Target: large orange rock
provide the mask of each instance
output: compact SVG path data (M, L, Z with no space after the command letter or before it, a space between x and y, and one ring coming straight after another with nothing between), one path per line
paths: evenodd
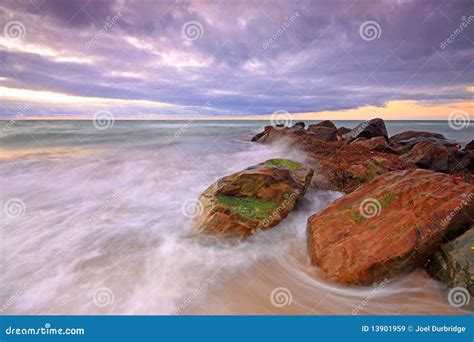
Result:
M298 162L286 159L272 159L220 179L204 191L199 200L202 211L197 219L195 232L234 237L246 237L252 234L257 230L273 227L283 220L293 209L298 199L304 195L311 182L313 170Z
M474 219L474 204L473 197L474 187L451 176L426 170L415 169L387 173L360 187L353 192L338 200L322 211L309 218L307 227L308 249L311 261L316 265L330 278L339 282L351 284L368 284L411 269L426 262L427 257L439 248L441 243L461 233L471 225Z

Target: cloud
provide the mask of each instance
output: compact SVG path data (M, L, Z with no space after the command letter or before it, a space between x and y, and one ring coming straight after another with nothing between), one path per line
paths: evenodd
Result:
M0 25L4 28L14 20L24 25L24 38L17 39L5 33L0 38L0 87L63 94L68 100L78 97L96 105L99 99L110 99L109 108L129 116L148 114L179 118L187 115L225 117L263 115L282 109L297 113L309 112L342 111L369 106L383 106L392 101L417 101L421 103L449 103L472 100L474 65L472 60L474 23L469 23L444 49L439 45L474 14L472 1L375 1L369 6L363 1L172 1L155 2L118 0L114 1L67 1L37 0L21 3L14 0L8 0L0 5ZM38 115L90 116L90 107L61 102L47 105L36 98ZM367 21L376 22L380 30L378 38L367 40L360 33L360 26ZM23 100L3 97L0 117L9 117ZM197 22L201 31L195 40L183 35L183 26L190 22ZM171 106L159 108L138 103L165 103ZM208 101L213 104L203 112L200 108Z

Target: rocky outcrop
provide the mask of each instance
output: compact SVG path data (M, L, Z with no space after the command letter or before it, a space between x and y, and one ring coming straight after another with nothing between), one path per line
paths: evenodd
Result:
M450 158L454 155L454 151L450 150L449 149L430 142L420 142L413 147L411 151L401 157L405 161L414 163L419 167L439 172L447 172L449 168L449 164Z
M328 277L341 283L354 284L368 284L414 268L425 263L428 256L437 250L446 236L465 230L471 225L474 215L473 186L448 175L420 169L387 173L358 188L353 192L338 200L325 209L309 218L307 228L308 250L312 263L318 266Z
M366 148L370 150L378 151L386 153L395 153L395 152L387 143L386 139L383 137L377 137L369 139L367 139L362 137L353 141L351 144L359 146Z
M460 146L457 142L445 139L440 139L432 137L416 137L411 139L405 140L401 140L397 142L392 142L391 145L397 152L398 154L402 155L407 153L411 151L413 147L420 143L428 143L442 147L445 147L455 151L459 150Z
M337 130L337 128L335 124L331 121L329 120L325 120L317 124L312 124L308 126L307 130L311 132L314 128L315 129L322 127L329 128L335 130Z
M386 128L383 120L379 118L375 118L364 122L360 124L353 129L349 132L342 136L345 141L350 142L358 138L363 137L370 139L374 137L380 137L378 136L384 137L388 142L388 136Z
M308 134L315 138L315 139L328 142L331 141L335 141L337 140L337 136L336 134L337 130L336 129L320 126L322 127L316 127L311 129Z
M339 129L338 127L336 134L338 138L338 140L343 140L343 136L351 131L351 129L344 127L340 127Z
M473 140L467 144L464 149L464 151L474 151L474 140Z
M473 249L474 245L474 226L464 234L452 241L443 245L431 258L428 270L431 275L444 283L449 290L448 295L452 301L464 309L474 311L474 253ZM459 296L457 299L455 296Z
M261 229L267 229L276 225L284 219L293 209L298 199L304 195L311 181L313 174L313 170L298 162L286 159L272 159L220 179L204 191L199 200L202 211L197 219L195 232L236 237L246 237Z
M391 137L390 138L390 142L393 143L397 143L415 138L429 138L442 139L446 139L442 134L429 132L421 131L416 131L410 130L400 133L396 134Z

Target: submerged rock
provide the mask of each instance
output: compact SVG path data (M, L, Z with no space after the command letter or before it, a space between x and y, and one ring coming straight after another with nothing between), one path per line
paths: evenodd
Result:
M194 232L239 237L247 237L259 229L265 229L275 226L285 218L293 209L298 199L304 195L311 181L313 174L313 170L298 162L286 159L271 159L220 179L205 190L199 199L203 209L201 214L197 219L197 224Z
M454 296L453 291L459 291L460 301L456 304L466 304L459 307L474 311L474 253L473 249L474 245L474 225L464 234L452 241L443 245L438 252L433 255L428 269L430 274L445 284L450 291L450 297ZM456 298L451 298L452 301Z
M424 264L428 256L437 250L448 234L461 233L471 225L474 217L473 186L458 180L448 175L420 169L387 173L360 187L350 194L336 201L325 209L309 218L307 228L308 250L312 263L318 266L330 279L349 284L369 284Z
M350 131L342 136L345 141L350 142L358 138L363 137L369 139L375 137L380 137L378 136L384 137L388 142L388 136L386 128L383 120L379 118L375 118L364 122L360 124Z

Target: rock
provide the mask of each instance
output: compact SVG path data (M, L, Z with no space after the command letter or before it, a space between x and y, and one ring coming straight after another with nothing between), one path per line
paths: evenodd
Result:
M363 147L368 149L382 152L387 153L395 153L395 152L387 143L384 137L377 137L369 139L367 139L363 137L362 137L353 141L351 144Z
M305 123L303 122L297 122L290 128L303 128L304 130L305 126Z
M459 150L460 146L457 142L451 140L434 138L432 137L416 137L411 139L405 140L401 140L397 142L392 142L391 145L394 150L400 155L402 155L410 152L414 146L420 143L424 142L433 144L451 149L453 151Z
M346 134L350 132L352 130L350 129L345 127L342 127L338 128L336 133L338 137L341 137Z
M474 312L474 253L472 249L474 245L474 225L469 230L459 237L452 241L443 245L432 257L427 271L434 277L438 279L445 284L449 290L448 294L454 302L454 292L456 290L466 304L460 307ZM460 301L455 303L460 304L464 302Z
M293 209L298 199L304 195L311 181L313 170L298 162L286 159L272 159L220 179L204 191L199 200L202 211L197 219L195 230L196 233L216 234L221 236L246 237L252 234L257 230L273 227L283 220Z
M262 137L263 137L268 134L269 130L273 127L271 126L265 126L264 131L257 134L250 140L253 142L259 141Z
M318 177L315 177L314 183L318 188L323 189L350 192L362 184L368 182L379 175L396 170L402 170L417 167L412 163L403 162L398 155L390 154L377 151L367 151L367 149L353 144L347 144L341 141L333 141L327 142L320 140L318 136L304 130L296 132L292 131L286 127L280 128L267 126L263 135L259 134L258 142L265 144L275 143L281 140L290 147L300 150L309 157L308 161L310 165L318 170Z
M473 151L474 149L474 140L473 140L467 144L464 149L464 151Z
M404 161L415 163L418 167L428 169L433 171L442 172L447 172L449 169L449 163L450 157L454 155L453 151L446 148L430 142L420 142L413 147L411 151L401 157Z
M326 276L341 283L354 284L370 284L425 264L429 255L436 251L447 235L460 233L472 225L474 215L473 186L448 175L420 169L387 173L360 187L350 194L334 202L325 209L309 218L307 228L308 250L312 263L318 266Z
M429 132L409 130L401 133L396 134L391 137L390 138L390 142L398 143L398 142L407 140L415 138L427 138L446 139L442 134Z
M312 127L311 130L307 130L308 134L318 140L329 142L330 141L336 141L337 139L336 133L336 129L321 126L319 127Z
M350 142L360 137L364 137L368 139L375 137L382 136L388 141L388 136L386 128L383 120L379 118L375 118L362 123L357 126L349 132L342 136L345 141Z
M463 151L457 151L454 155L450 157L448 167L448 172L451 174L456 173L462 171L470 172L474 171L474 150L470 151L466 151L462 150Z
M310 131L313 129L321 127L330 128L336 130L337 130L337 128L335 124L331 121L329 120L325 120L321 122L316 124L312 124L308 126L307 130Z

